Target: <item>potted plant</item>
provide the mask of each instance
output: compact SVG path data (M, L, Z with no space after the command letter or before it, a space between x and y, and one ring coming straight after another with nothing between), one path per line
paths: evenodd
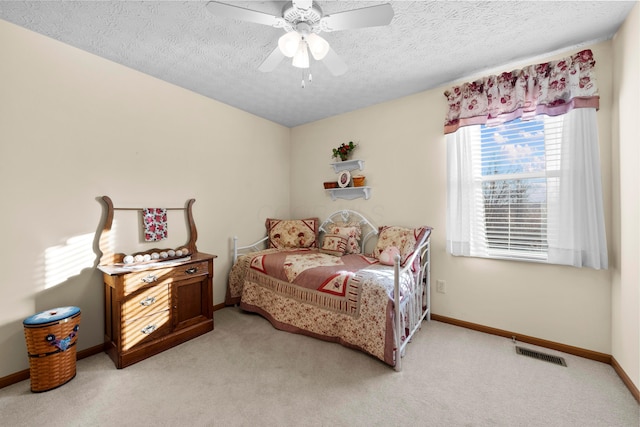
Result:
M332 150L333 153L332 158L338 158L343 161L347 160L350 154L357 146L357 144L355 144L351 141L347 143L343 143L338 147Z

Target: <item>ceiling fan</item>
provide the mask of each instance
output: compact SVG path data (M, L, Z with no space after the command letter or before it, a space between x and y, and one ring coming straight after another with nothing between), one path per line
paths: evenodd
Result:
M327 41L318 35L321 32L327 32L368 27L388 25L394 16L394 12L390 4L386 4L356 9L325 16L319 6L311 0L293 0L283 7L282 16L276 16L215 1L208 2L206 6L209 12L218 17L236 19L284 29L286 33L278 39L278 45L262 63L259 67L259 71L268 72L274 70L285 57L292 58L292 66L300 68L309 68L309 50L315 60L322 61L331 73L336 76L344 74L347 70L347 65L329 45Z

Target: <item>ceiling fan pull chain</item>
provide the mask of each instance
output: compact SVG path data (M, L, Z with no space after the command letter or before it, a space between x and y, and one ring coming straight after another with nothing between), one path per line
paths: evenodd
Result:
M301 87L303 90L306 86L305 78L304 73L304 69L302 70L301 71L302 78L301 83ZM311 72L309 72L308 79L308 83L311 84L312 82L312 76Z

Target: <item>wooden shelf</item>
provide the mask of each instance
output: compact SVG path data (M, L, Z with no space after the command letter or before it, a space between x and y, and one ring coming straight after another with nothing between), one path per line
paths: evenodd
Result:
M347 161L336 162L331 164L335 172L338 173L344 170L349 170L349 171L358 169L363 171L364 167L364 160L345 160Z
M332 200L336 200L338 198L346 199L350 200L358 198L364 197L366 200L370 198L372 187L364 186L362 187L350 187L329 189L325 190L331 195Z

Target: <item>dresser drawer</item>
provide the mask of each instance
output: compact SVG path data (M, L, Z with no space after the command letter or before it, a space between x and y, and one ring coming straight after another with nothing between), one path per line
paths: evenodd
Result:
M202 262L194 263L186 265L182 265L174 268L172 272L172 276L173 280L181 280L196 276L205 275L209 273L208 268L208 263L205 261Z
M130 296L122 305L123 309L122 316L125 322L159 312L164 311L169 309L170 299L170 285L165 283L144 290L136 294Z
M168 309L167 310L129 321L123 322L122 329L122 349L127 350L138 344L147 341L152 341L165 335L171 331L170 312Z
M208 267L208 262L202 261L203 262L191 263L182 265L130 273L125 276L124 281L124 291L126 295L131 293L142 287L154 284L160 284L169 283L175 280L182 280L191 277L209 274Z
M134 292L139 289L146 286L167 283L171 276L173 269L171 268L162 268L158 269L148 270L130 273L123 277L124 294L127 295Z

